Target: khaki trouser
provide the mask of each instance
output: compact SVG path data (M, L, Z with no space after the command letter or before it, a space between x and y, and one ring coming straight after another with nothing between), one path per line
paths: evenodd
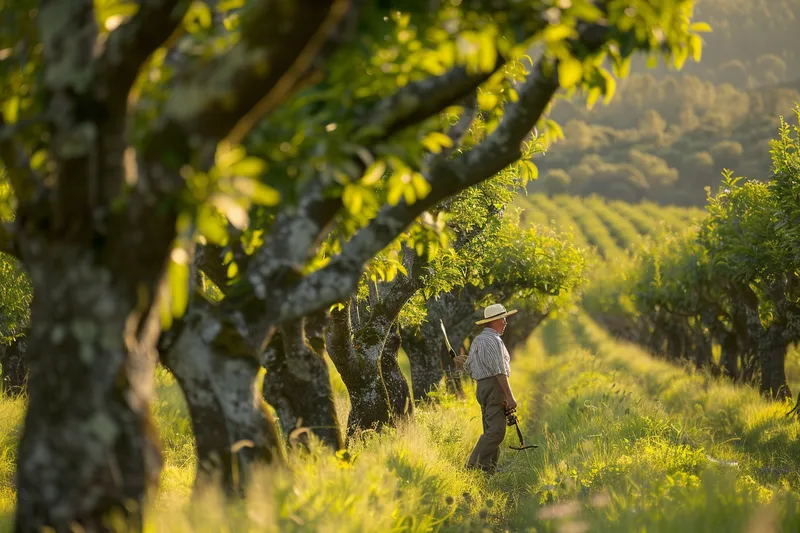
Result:
M476 396L481 408L483 428L483 433L478 440L467 463L469 467L480 468L489 473L494 473L499 456L499 447L504 441L506 429L506 420L503 407L504 395L495 376L477 381Z

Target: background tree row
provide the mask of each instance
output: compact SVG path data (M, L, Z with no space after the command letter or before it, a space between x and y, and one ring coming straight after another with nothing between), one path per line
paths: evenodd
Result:
M797 234L798 211L797 192L800 163L798 156L798 127L782 120L777 137L772 143L772 179L763 181L726 176L716 195L709 195L706 211L708 215L697 227L642 245L621 275L611 272L599 279L586 294L584 305L601 323L617 335L642 343L658 354L759 386L763 393L778 399L791 398L786 378L785 359L787 348L798 341Z

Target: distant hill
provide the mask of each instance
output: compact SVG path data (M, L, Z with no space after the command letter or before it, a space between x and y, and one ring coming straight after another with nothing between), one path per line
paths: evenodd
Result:
M546 155L535 158L542 177L530 185L529 191L552 194L597 195L632 202L648 200L663 204L702 206L705 201L705 187L715 191L725 167L740 175L761 179L770 175L769 142L774 136L781 115L793 121L793 106L800 101L800 52L796 45L800 24L800 0L699 0L695 19L711 23L714 32L703 34L705 45L702 61L698 64L688 61L680 73L662 66L648 70L643 59L636 62L629 77L620 81L616 96L608 106L599 103L589 111L582 96L572 100L560 99L550 114L563 127L566 138L553 146Z

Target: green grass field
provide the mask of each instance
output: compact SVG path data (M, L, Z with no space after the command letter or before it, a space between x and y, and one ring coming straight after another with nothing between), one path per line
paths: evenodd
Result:
M348 462L327 454L291 454L290 471L263 471L243 507L224 510L216 495L209 494L192 504L189 499L194 467L191 432L180 395L165 373L159 374L159 401L155 408L164 441L166 463L161 486L149 513L150 526L158 531L456 531L506 530L513 531L747 531L751 522L775 521L791 531L800 526L795 503L800 489L798 423L785 417L788 406L764 402L754 390L742 388L653 359L634 346L616 343L584 315L546 323L514 357L512 383L519 398L522 428L527 439L541 447L521 453L504 449L500 464L507 469L488 480L461 467L480 431L479 413L470 389L465 400L446 396L438 407L419 410L414 423L371 437L351 451L354 458ZM14 496L10 487L16 434L23 403L5 401L0 408L2 428L2 510L7 516L3 529L9 529ZM509 431L505 444L513 444L517 436Z
M370 434L343 458L316 449L310 453L290 452L289 468L261 470L246 501L235 507L225 506L216 493L190 498L195 464L191 427L181 393L167 372L159 369L155 416L161 431L165 460L160 486L149 507L147 531L408 531L655 532L739 532L796 531L800 526L797 504L800 493L800 424L784 415L791 406L767 402L755 391L655 359L634 346L614 341L583 313L545 322L512 359L512 384L520 404L519 415L526 439L540 448L523 452L503 449L500 473L487 479L462 467L480 433L479 411L471 385L464 398L442 395L440 405L418 409L414 421L380 434ZM589 200L551 199L540 196L523 199L537 209L526 213L528 223L559 219L559 227L574 227L577 240L595 248L601 258L623 251L640 234L690 222L698 213L636 209ZM0 531L11 531L15 499L13 485L14 456L25 400L4 400L0 402ZM794 350L788 359L787 373L796 392L800 383L800 356ZM333 369L334 386L342 419L349 407L344 387ZM505 445L515 444L516 434L509 430ZM408 374L408 362L402 357L403 369Z

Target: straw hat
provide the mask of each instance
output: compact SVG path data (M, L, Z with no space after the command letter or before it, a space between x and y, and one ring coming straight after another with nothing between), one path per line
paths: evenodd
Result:
M518 311L516 310L507 311L502 304L494 304L487 306L484 310L484 319L477 321L476 324L482 324L490 322L494 320L515 314Z

